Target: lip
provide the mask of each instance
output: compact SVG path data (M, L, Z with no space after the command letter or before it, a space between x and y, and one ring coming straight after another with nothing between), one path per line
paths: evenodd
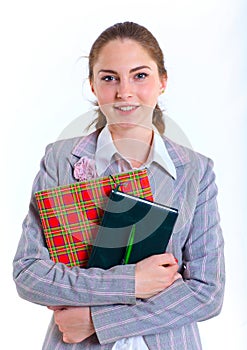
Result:
M139 105L133 104L117 104L119 105L114 105L114 109L115 109L121 112L122 113L129 113L134 111L138 109L139 107Z

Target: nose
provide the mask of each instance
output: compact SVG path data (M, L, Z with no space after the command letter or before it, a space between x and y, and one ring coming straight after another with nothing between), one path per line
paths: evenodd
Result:
M116 97L119 99L125 100L133 96L133 92L132 89L133 89L130 82L127 79L125 80L120 81L117 88Z

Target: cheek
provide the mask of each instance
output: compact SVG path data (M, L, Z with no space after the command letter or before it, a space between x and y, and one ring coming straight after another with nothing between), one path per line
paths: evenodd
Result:
M94 92L100 106L101 105L108 104L113 102L115 94L114 89L107 87L101 87L97 86L99 87L95 87L95 91Z
M144 104L151 107L155 107L156 103L157 105L157 101L159 94L159 89L157 86L157 84L151 83L145 86L141 87L143 88L139 91L139 95Z

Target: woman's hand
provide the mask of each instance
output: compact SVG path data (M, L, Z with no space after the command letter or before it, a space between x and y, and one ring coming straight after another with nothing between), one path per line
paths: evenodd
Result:
M177 274L178 266L177 261L172 254L166 253L152 256L141 261L136 264L135 279L135 293L137 298L148 298L157 294L171 285L176 280L182 276L178 273ZM49 306L48 308L54 311L54 319L59 329L63 334L63 341L66 343L78 343L95 333L95 331L91 316L90 307Z
M177 259L173 255L169 253L165 253L158 255L154 255L145 259L141 261L136 264L135 279L135 292L136 298L148 298L157 294L168 287L176 280L182 276L177 272L179 267L177 263Z
M63 333L63 341L66 343L78 343L82 341L91 335L95 333L95 331L91 316L90 307L66 307L68 306L60 307L48 307L48 308L54 311L54 318L55 322L58 326L59 330Z

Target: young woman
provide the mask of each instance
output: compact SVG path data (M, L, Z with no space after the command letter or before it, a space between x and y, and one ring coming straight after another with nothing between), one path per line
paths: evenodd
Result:
M103 32L92 46L89 57L89 81L99 107L96 131L86 136L56 142L48 146L38 174L34 182L29 212L23 224L23 232L14 261L14 277L19 295L29 301L47 306L54 312L43 346L43 350L66 349L149 349L197 350L202 348L197 323L218 315L222 306L224 287L224 268L223 243L216 200L217 192L212 160L173 142L164 136L164 124L157 100L166 88L167 76L162 52L155 38L146 28L131 22L115 24ZM123 172L134 168L147 167L155 201L173 206L179 210L179 215L166 253L149 257L135 264L116 266L108 270L93 268L87 269L69 268L65 265L51 261L45 242L34 197L35 191L76 182L74 168L79 159L86 156L94 161L96 167L94 176Z

